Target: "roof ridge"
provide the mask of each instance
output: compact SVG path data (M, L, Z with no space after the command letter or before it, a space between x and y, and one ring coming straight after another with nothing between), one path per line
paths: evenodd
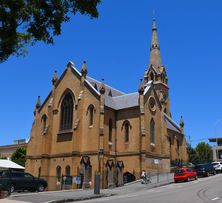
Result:
M106 84L106 83L104 83L105 85L106 86L115 90L119 92L120 93L125 94L127 94L111 86ZM86 79L87 78L94 80L99 83L102 83L96 79L91 77L87 75Z
M121 97L130 95L134 94L138 94L138 92L132 92L134 93L130 93L126 94L126 93L123 95L114 96L112 97L113 99L117 97Z

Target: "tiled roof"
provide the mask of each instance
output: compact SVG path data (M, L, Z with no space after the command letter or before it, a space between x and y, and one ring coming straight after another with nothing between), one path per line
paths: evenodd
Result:
M138 92L134 92L136 93L127 94L119 96L113 97L106 95L105 98L105 106L109 107L113 109L118 110L128 108L139 106L139 96Z
M106 84L105 85L105 90L106 88L105 95L109 96L108 95L111 89L112 95L113 97L118 96L126 94ZM88 76L86 77L87 81L89 81L92 85L94 88L96 84L97 87L98 92L99 91L101 84L101 82L100 82L95 79Z

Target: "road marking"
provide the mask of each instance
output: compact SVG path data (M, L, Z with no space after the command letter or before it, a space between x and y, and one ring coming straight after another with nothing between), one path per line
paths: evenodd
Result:
M211 200L213 201L220 199L218 198L220 197L216 197Z

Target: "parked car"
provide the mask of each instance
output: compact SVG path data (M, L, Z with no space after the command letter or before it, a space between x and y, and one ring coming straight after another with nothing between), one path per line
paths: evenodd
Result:
M1 173L0 174L0 185L5 185L3 184L7 182L7 188L10 187L10 191L11 193L15 191L23 191L25 190L34 191L32 192L37 191L41 192L44 191L47 186L47 182L43 179L39 178L37 178L28 173L15 171L5 170Z
M179 182L180 181L185 181L196 180L198 178L197 175L196 171L194 169L190 168L180 168L176 170L174 174L174 179L175 183Z
M213 162L211 163L212 165L215 169L217 173L221 173L222 171L222 162Z
M10 180L8 180L2 179L2 176L4 173L3 169L1 172L0 170L0 191L8 192L7 193L7 195L10 195L11 191L11 184Z
M207 177L211 175L216 175L216 171L214 167L213 168L212 164L208 163L204 164L199 164L195 166L195 171L196 169L197 174L199 177L202 176L207 176Z

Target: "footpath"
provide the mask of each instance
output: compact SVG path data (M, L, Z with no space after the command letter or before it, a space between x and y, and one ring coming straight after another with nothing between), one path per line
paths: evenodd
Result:
M149 189L169 184L173 182L173 174L160 174L159 176L155 175L154 174L151 178L151 182L148 184L141 184L141 180L138 180L131 183L125 184L124 186L116 188L110 189L104 189L100 190L100 194L94 194L94 190L91 189L87 190L68 190L56 191L52 191L37 193L21 193L13 194L9 197L5 199L0 199L0 203L51 203L61 203L79 201L111 196L116 195L122 195L132 193L146 189Z

